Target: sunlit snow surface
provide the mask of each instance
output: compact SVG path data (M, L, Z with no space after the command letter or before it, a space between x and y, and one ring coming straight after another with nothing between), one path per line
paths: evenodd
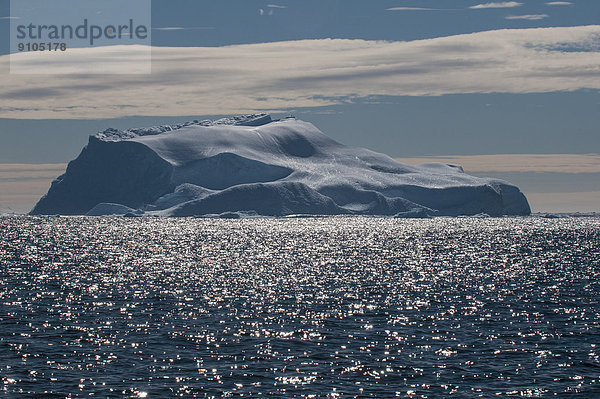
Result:
M95 394L100 397L220 397L225 395L252 397L439 397L550 396L555 392L572 397L600 396L600 281L600 218L404 219L356 217L253 219L48 218L0 217L0 389L9 394L28 393L34 398L47 391L62 396Z

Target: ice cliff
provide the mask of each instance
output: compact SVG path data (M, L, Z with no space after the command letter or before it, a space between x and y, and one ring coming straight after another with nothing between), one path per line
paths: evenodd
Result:
M311 124L292 118L274 121L266 113L210 121L195 121L179 125L125 130L109 129L90 137L88 144L77 158L70 162L65 173L54 181L47 194L40 199L30 214L88 215L93 216L110 214L176 216L251 214L278 216L297 214L335 215L340 214L393 215L405 217L474 215L484 213L494 216L507 215L526 215L530 213L528 202L518 188L502 180L473 177L465 174L459 165L425 164L414 166L399 163L388 156L365 149L347 147L329 138Z

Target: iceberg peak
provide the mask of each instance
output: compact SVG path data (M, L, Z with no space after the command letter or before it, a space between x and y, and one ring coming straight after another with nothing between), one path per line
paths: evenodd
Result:
M109 128L101 132L96 133L94 137L104 141L118 141L130 139L141 136L156 135L166 132L175 131L185 127L194 126L202 126L206 127L211 126L261 126L273 122L271 115L264 113L240 115L216 120L195 120L173 125L162 125L143 128L132 128L124 130Z

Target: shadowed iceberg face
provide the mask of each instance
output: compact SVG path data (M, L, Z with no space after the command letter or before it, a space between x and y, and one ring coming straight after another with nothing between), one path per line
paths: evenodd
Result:
M302 183L294 182L283 182L279 183L261 183L235 186L198 200L187 202L174 208L171 214L173 216L188 216L212 214L222 214L228 212L252 212L260 215L271 216L282 216L294 214L311 214L328 215L345 214L350 212L340 207L330 198L319 193Z
M327 137L311 124L291 118L273 122L268 115L258 114L224 119L217 121L196 121L180 125L133 129L122 131L111 129L92 137L78 158L70 163L65 174L58 178L33 210L32 214L118 214L173 216L186 216L239 213L278 216L293 214L359 214L411 216L470 215L485 213L491 215L525 215L531 213L526 199L519 189L503 181L469 176L459 166L439 164L412 166L399 163L388 156L364 149L347 147Z
M240 184L275 181L286 177L293 171L289 168L273 165L269 165L262 162L238 156L232 153L221 153L214 156L193 161L181 166L174 168L172 179L173 184L178 185L188 183L214 190L220 190Z
M89 143L76 159L70 162L65 173L53 182L49 191L37 204L31 212L33 214L47 214L80 215L85 214L98 204L103 203L119 204L132 208L138 208L154 201L171 190L172 165L167 162L146 146L131 141L111 142L102 141L90 136Z
M307 138L298 133L292 131L275 137L275 141L282 152L291 156L306 158L313 156L317 151L316 149Z

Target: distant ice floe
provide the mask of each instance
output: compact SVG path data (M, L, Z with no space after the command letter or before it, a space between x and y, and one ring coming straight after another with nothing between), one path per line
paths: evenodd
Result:
M0 216L12 216L16 214L13 209L7 206L0 205Z

